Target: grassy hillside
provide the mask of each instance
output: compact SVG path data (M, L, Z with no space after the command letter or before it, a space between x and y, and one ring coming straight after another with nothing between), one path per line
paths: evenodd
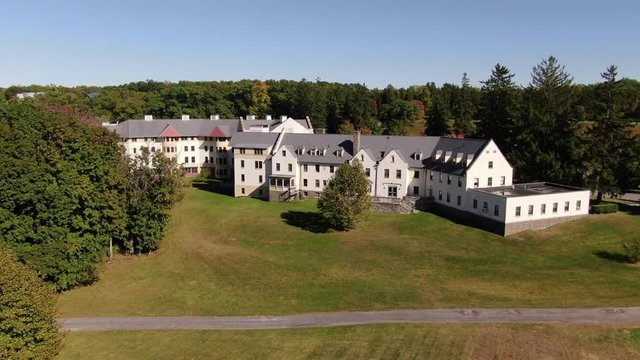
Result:
M318 233L308 230L316 215L314 202L270 203L252 199L238 199L198 189L189 189L184 201L175 208L167 236L158 252L148 256L118 258L106 266L97 284L65 293L60 297L61 316L160 315L228 315L273 314L346 310L451 307L554 307L639 305L640 268L610 260L605 252L619 252L621 240L640 236L640 216L621 213L595 216L556 226L548 230L527 232L506 238L457 224L428 213L406 215L374 214L354 231L346 233Z

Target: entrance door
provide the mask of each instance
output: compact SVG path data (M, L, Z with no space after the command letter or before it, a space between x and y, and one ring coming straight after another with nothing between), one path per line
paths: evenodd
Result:
M398 187L396 186L389 186L388 189L388 196L391 197L397 197Z

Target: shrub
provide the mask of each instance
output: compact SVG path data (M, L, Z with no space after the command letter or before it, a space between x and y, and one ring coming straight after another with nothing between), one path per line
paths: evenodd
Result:
M59 352L61 341L61 335L55 319L55 305L57 294L52 286L43 282L35 271L16 261L10 253L0 250L0 359L53 359Z
M631 240L622 244L622 246L624 250L624 252L628 259L630 263L636 263L640 261L640 238L633 240Z
M618 211L618 206L617 204L609 203L603 203L601 204L592 205L591 208L591 212L594 214L605 214L614 213Z

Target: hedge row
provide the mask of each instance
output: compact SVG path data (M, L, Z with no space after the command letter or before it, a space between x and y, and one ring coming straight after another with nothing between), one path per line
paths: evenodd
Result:
M594 214L603 214L614 213L618 211L618 205L613 203L605 203L601 204L591 205L591 212Z

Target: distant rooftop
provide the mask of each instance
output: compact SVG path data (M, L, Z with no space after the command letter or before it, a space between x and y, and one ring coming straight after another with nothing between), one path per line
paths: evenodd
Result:
M537 182L535 183L529 183L515 184L510 186L506 186L486 188L477 188L472 190L500 196L503 197L518 197L536 195L553 194L580 191L585 191L585 189L544 182Z

